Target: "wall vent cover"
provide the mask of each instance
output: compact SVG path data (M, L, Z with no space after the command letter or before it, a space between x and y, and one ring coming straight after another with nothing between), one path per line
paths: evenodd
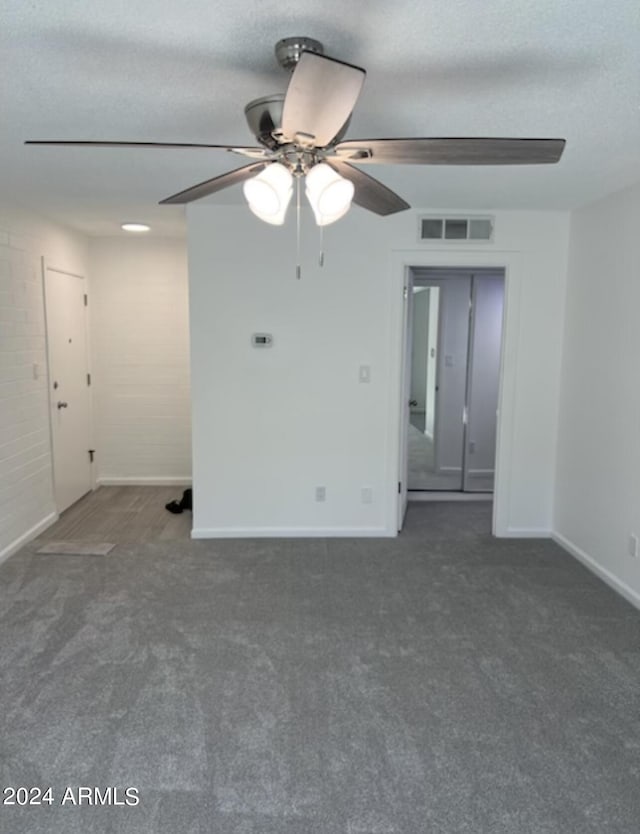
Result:
M443 216L439 217L433 216L422 216L419 220L419 239L423 241L462 241L489 242L493 240L494 218L489 216Z

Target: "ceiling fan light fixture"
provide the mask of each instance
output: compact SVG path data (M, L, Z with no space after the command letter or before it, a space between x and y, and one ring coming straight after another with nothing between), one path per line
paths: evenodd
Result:
M351 200L348 204L344 205L341 210L333 214L320 214L312 207L317 226L326 226L335 222L345 216L351 207Z
M306 195L314 213L316 223L320 226L328 225L336 221L345 215L349 209L354 195L354 186L352 182L344 178L326 163L318 163L306 174Z
M244 195L252 212L263 221L276 225L283 225L286 212L293 193L293 178L290 172L283 164L275 162L270 164L256 176L246 181L243 186Z

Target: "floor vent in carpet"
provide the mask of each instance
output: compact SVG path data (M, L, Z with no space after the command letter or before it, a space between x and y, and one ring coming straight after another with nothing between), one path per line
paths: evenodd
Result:
M109 543L89 543L67 542L49 542L36 551L38 554L96 556L106 556L115 546L115 544Z

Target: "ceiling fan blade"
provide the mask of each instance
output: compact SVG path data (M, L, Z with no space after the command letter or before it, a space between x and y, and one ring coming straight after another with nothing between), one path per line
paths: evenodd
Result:
M250 158L257 159L263 159L266 161L276 157L271 149L256 147L226 147L227 151Z
M221 190L247 180L264 169L266 163L258 162L231 171L217 177L210 179L164 199L159 204L185 204L202 198Z
M296 141L316 147L325 147L335 138L350 116L360 93L366 73L363 69L325 56L309 52L303 52L293 72L284 100L281 131L285 141Z
M486 165L539 164L557 163L565 147L565 139L463 138L407 138L399 139L348 140L339 143L333 151L341 158L360 163L397 164Z
M352 182L355 187L353 202L362 207L379 215L385 216L408 209L410 205L381 182L348 163L332 158L327 160L328 164L342 176Z
M166 149L170 148L189 149L194 148L227 150L247 156L258 158L267 158L271 155L267 149L256 147L236 147L214 144L145 142L131 141L96 141L74 140L26 140L24 145L91 147L130 148L149 148Z

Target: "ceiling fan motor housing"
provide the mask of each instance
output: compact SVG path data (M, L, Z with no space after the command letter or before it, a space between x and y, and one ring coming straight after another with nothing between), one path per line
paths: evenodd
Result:
M285 94L273 94L253 100L246 105L244 111L249 128L258 141L263 145L273 150L278 148L283 142L279 138L281 130L283 109ZM346 133L350 122L350 116L334 139L332 144L340 141Z
M300 36L285 38L278 41L275 47L276 58L281 66L286 69L292 71L299 61L301 54L305 51L323 55L324 51L323 44L315 39Z
M277 148L279 143L275 137L281 127L284 98L284 94L273 94L253 100L245 106L245 115L249 127L252 133L260 143L271 149Z
M273 94L250 101L245 108L245 114L250 130L260 143L271 149L275 149L282 143L281 134L282 117L285 94ZM310 52L320 55L324 55L323 43L308 37L297 36L282 39L276 43L275 50L276 58L281 66L290 71L294 70L304 52ZM335 137L335 142L340 141L347 131L349 119Z

